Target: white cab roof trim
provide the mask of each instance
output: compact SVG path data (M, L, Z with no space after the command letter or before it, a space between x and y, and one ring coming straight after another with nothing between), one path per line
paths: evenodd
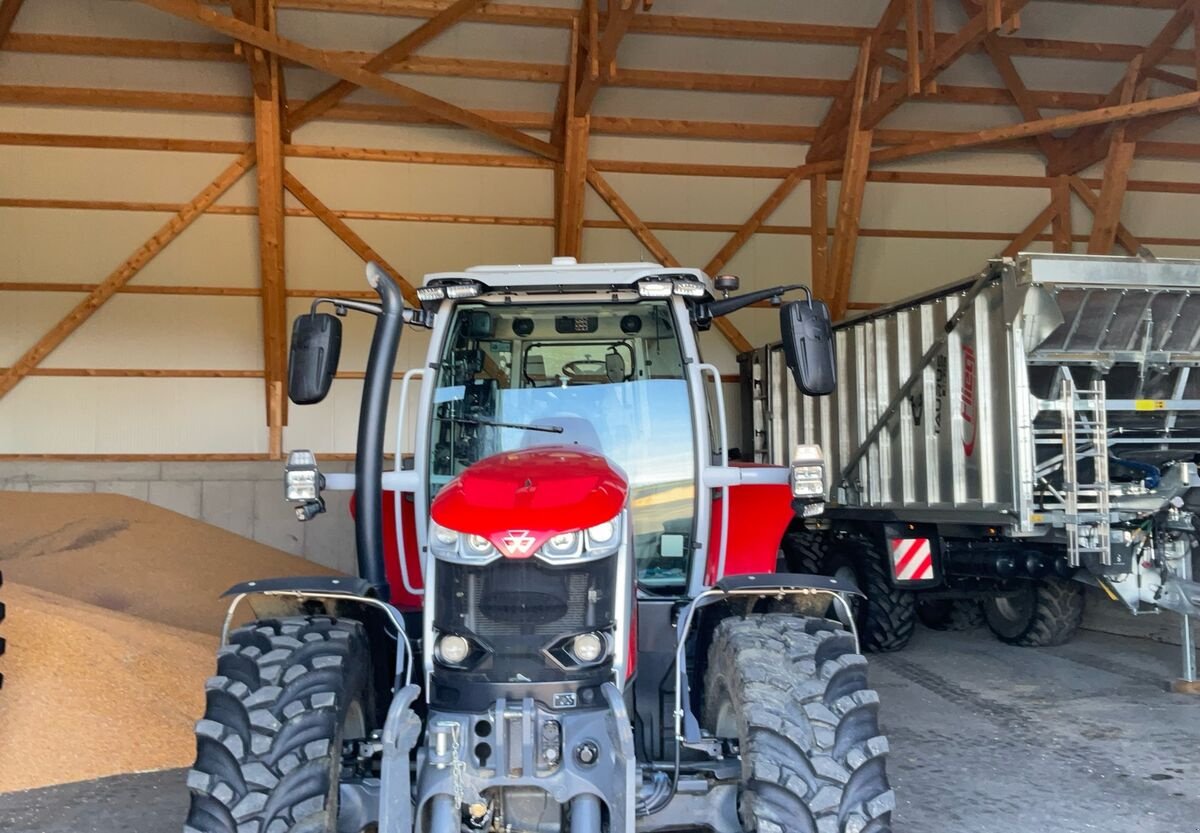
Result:
M552 286L583 287L630 285L644 278L662 275L684 276L703 282L711 294L712 282L708 275L699 269L665 267L655 263L631 263L579 264L572 258L555 258L552 263L528 265L489 265L473 267L461 272L432 273L425 276L425 286L434 281L477 281L489 287L527 288Z

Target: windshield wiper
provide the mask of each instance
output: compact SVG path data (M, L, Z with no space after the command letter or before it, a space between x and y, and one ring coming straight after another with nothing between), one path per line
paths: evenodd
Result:
M456 423L481 425L490 427L528 430L559 434L564 432L563 427L551 425L537 425L501 422L472 417L441 417L443 420Z

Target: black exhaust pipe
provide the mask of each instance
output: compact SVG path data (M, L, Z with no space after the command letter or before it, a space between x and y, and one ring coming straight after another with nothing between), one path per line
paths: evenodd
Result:
M367 264L367 280L381 298L381 312L377 317L365 374L360 410L355 463L356 539L359 575L373 587L378 598L389 600L390 592L384 564L382 504L382 484L384 441L391 383L403 322L403 299L399 286L374 262Z

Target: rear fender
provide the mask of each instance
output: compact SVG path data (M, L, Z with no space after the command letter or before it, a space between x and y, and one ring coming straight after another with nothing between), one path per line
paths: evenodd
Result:
M412 653L402 614L396 607L375 597L372 586L365 579L345 576L313 576L276 578L247 581L234 585L221 596L232 599L222 626L221 645L226 645L240 605L246 600L257 619L310 615L326 615L357 620L365 624L371 641L390 640L395 642L395 681L395 687L411 684L413 668Z
M858 650L858 636L848 597L852 595L863 597L863 593L856 587L829 576L798 574L767 573L727 576L696 597L680 611L676 624L676 680L675 727L677 743L703 749L707 746L701 738L699 723L692 708L689 677L700 677L707 652L707 642L719 621L730 616L743 615L745 609L729 603L744 600L813 600L833 607L841 623L853 636ZM687 645L694 629L704 642L697 646L695 653L697 669L689 669L687 665Z

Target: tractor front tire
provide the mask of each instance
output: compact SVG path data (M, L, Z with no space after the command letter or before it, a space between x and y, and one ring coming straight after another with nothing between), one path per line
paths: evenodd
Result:
M1047 578L1034 582L1027 582L1013 592L987 599L983 605L989 629L1003 642L1026 647L1045 647L1065 644L1073 637L1082 621L1084 608L1084 586L1076 581L1053 578Z
M717 626L710 648L704 686L703 723L716 736L736 740L742 764L739 812L745 833L890 833L895 800L886 775L887 741L878 728L878 695L867 686L867 660L856 652L853 636L827 620L780 614L765 614L724 620Z
M880 545L867 538L852 537L839 541L832 542L821 570L821 574L846 579L853 579L866 598L850 597L861 644L865 651L883 653L901 650L909 643L915 629L916 615L915 596L911 591L894 588L890 581L888 556Z
M916 608L917 616L921 623L931 629L941 631L967 631L981 627L985 622L985 615L982 607L976 599L918 599Z
M367 689L370 661L365 631L358 621L319 616L304 616L257 621L231 632L228 645L218 651L217 675L207 680L205 713L196 726L197 758L186 779L191 798L184 833L336 833L342 740L363 737L370 728Z

